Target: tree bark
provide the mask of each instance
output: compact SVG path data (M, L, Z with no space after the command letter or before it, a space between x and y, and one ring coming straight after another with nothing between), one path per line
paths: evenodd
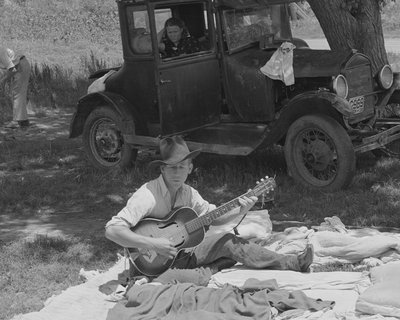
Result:
M318 20L332 50L338 51L355 49L371 58L372 62L372 67L374 76L380 70L383 65L388 64L387 54L385 49L379 2L376 0L360 0L356 1L338 0L310 0L308 1Z

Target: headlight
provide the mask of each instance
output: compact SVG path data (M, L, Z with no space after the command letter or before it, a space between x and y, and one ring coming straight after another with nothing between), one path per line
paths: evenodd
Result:
M389 65L385 65L380 71L378 75L378 82L380 86L384 89L388 89L392 86L393 82L393 72L390 66Z
M346 78L343 75L339 74L333 81L333 91L339 96L343 98L346 98L348 94L348 86Z

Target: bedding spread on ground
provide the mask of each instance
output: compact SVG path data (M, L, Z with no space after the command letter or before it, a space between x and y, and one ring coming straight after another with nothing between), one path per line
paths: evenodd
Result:
M310 229L304 226L287 228L282 232L271 232L272 224L266 211L262 210L248 215L238 229L241 235L270 249L283 253L296 253L303 250L307 242L314 245L315 255L311 273L304 273L282 270L250 270L238 265L213 275L207 287L184 283L172 283L135 285L124 295L114 293L110 296L111 285L108 293L104 289L108 284L117 282L118 276L125 271L126 262L122 257L116 265L105 273L95 273L83 284L69 288L59 295L49 299L41 311L15 316L12 320L106 320L145 319L276 319L345 319L349 320L364 319L372 320L400 318L400 233L383 233L373 229L347 229L337 217L327 217L321 225ZM312 272L316 267L332 262L341 262L352 263L356 272ZM212 232L231 232L232 226L225 226L223 230L213 229Z
M248 279L241 288L227 284L220 288L209 288L186 283L163 285L157 285L147 284L139 286L133 286L127 293L127 301L122 301L110 311L107 320L123 319L140 320L161 319L165 320L170 319L224 319L228 320L232 319L243 320L247 319L266 320L271 319L272 315L271 307L281 312L293 309L298 309L316 311L332 307L335 302L318 300L307 297L302 291L290 291L279 289L275 281L261 282L255 279Z

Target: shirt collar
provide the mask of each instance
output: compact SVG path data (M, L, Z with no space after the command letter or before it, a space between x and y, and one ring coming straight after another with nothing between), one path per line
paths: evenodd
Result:
M161 190L162 195L165 197L169 192L168 188L167 187L163 178L162 174L160 174L160 175L157 180L158 180L159 185Z
M162 194L165 198L168 194L169 196L169 191L166 185L163 177L161 173L159 177L158 176L158 181L161 191ZM177 194L181 193L183 189L185 184L184 184L177 190Z

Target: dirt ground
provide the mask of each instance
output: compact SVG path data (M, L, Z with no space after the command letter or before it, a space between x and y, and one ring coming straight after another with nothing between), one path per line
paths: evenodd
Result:
M68 237L85 234L89 237L94 232L103 232L105 223L107 219L100 216L95 217L94 215L85 213L77 205L72 208L67 208L69 214L56 213L46 214L45 212L38 217L28 218L12 217L0 212L0 241L8 242L20 239L32 239L38 234L45 234L51 236L63 236ZM30 141L34 143L38 141L48 141L65 140L65 143L71 143L71 139L68 138L69 132L69 127L73 112L66 111L53 110L39 116L29 115L31 126L26 129L5 129L3 125L0 128L0 152L4 151L10 143L21 141ZM0 164L0 181L3 175L15 175L16 178L25 172L16 170L17 171L4 170L4 165ZM42 169L38 169L43 171L43 175L52 173ZM110 199L114 201L122 201L122 199Z

